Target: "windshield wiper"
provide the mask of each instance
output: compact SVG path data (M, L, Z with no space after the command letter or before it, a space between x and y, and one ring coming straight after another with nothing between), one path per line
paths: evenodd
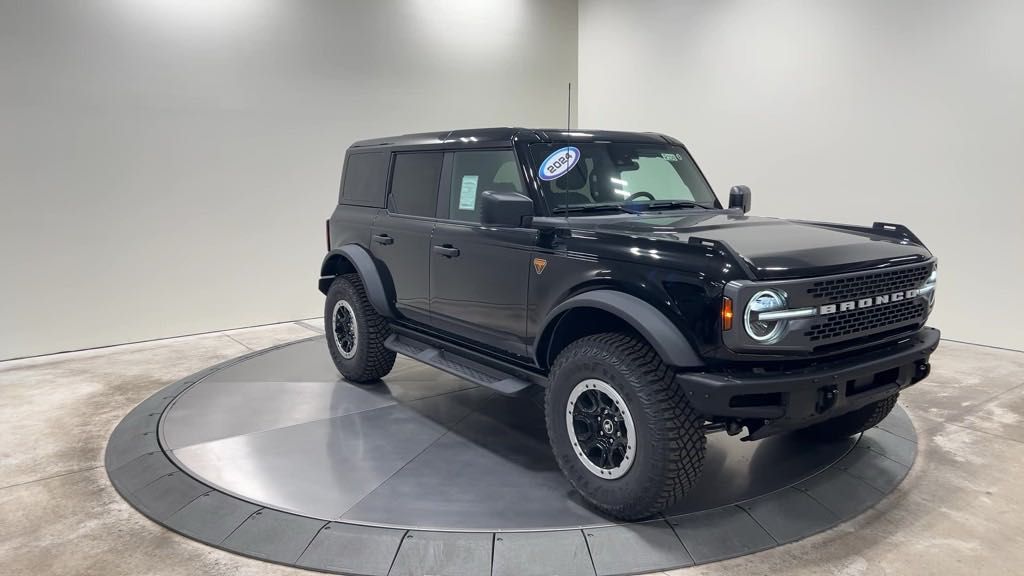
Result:
M699 207L707 210L707 207L691 201L673 200L656 201L646 202L607 203L571 205L567 207L561 206L555 208L554 212L585 212L616 211L634 214L640 214L648 211L681 208L690 208Z
M707 207L692 201L674 200L656 201L658 200L643 204L650 209L660 209L683 208L692 208L699 207L704 209L708 209Z
M614 203L604 203L600 204L584 204L556 207L553 212L556 214L559 212L593 212L606 211L610 210L634 214L640 212L630 209L622 204Z

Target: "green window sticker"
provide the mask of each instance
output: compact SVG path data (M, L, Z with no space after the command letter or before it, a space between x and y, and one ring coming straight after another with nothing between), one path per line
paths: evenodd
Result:
M479 176L475 175L465 175L462 177L458 207L459 210L474 210L477 192Z

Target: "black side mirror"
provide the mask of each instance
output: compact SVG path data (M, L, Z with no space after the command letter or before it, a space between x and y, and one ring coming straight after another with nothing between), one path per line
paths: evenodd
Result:
M481 224L485 226L500 227L526 227L530 225L534 212L533 201L525 195L514 192L504 192L484 191L481 195Z
M729 209L740 209L744 214L750 211L751 205L751 191L749 187L744 185L738 185L731 188L729 196Z

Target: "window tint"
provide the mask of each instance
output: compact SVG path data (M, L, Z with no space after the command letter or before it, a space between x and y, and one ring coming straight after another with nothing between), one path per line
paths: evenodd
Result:
M642 191L657 193L657 200L683 200L694 201L695 197L670 160L663 156L653 157L637 157L635 170L625 170L621 172L621 180L618 187L623 191L622 195L627 196Z
M613 207L627 202L643 210L643 204L653 201L675 200L695 203L703 207L717 207L717 200L690 156L681 146L620 142L605 143L576 143L580 156L578 161L554 180L539 182L551 209L604 205ZM551 154L564 145L560 143L532 144L530 150L534 170L538 171Z
M341 203L380 207L384 207L385 186L389 155L385 152L374 152L370 153L350 153L345 163L341 199Z
M588 175L593 173L594 159L588 157L581 159L575 168L561 178L550 182L551 198L555 206L580 203L587 204L594 202Z
M395 213L420 216L434 217L436 212L439 181L442 167L443 153L415 153L399 154L395 155L388 209Z
M480 196L485 191L523 193L523 186L515 156L512 150L459 151L453 154L451 186L449 200L449 219L475 223L480 221Z

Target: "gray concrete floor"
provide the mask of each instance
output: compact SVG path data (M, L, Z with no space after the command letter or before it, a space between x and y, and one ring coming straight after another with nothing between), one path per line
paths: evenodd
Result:
M253 350L314 335L319 324L313 320L0 363L0 575L55 574L137 575L150 574L230 574L253 575L300 574L304 572L241 557L187 540L151 522L126 504L110 486L102 465L106 439L126 412L165 385L208 366ZM917 462L904 484L874 509L845 524L807 540L738 559L672 572L672 576L824 574L847 576L890 574L1024 574L1024 353L945 341L934 357L932 378L903 394L902 402L918 427L920 446Z

